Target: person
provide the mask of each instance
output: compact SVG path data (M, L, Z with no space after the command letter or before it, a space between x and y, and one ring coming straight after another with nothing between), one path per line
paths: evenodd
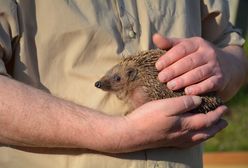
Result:
M0 166L8 168L19 167L44 167L48 168L75 167L109 167L131 168L142 167L202 167L202 149L200 143L211 137L228 125L221 117L229 110L226 106L222 106L206 114L192 114L187 112L201 104L201 99L197 96L193 96L204 92L217 91L224 100L230 99L247 79L247 63L241 48L244 41L234 28L228 23L228 10L226 1L149 1L94 1L28 0L24 1L0 0L0 69L1 73L0 80L1 103L0 118ZM94 88L94 82L108 69L118 62L121 56L156 47L170 50L155 64L160 72L158 78L163 82L167 82L169 89L178 89L184 87L188 96L148 102L124 117L127 107L114 97Z

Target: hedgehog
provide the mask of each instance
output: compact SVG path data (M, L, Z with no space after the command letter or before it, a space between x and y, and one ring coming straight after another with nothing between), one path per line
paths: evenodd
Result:
M106 73L99 81L95 82L95 87L96 87L105 91L113 93L121 100L128 104L130 108L130 111L140 106L145 103L150 101L169 98L181 96L185 95L184 88L176 91L173 91L167 88L166 83L163 83L158 80L158 71L155 66L156 61L167 51L159 49L150 49L152 50L143 51L136 53L138 54L128 56L121 60L121 62L116 65L108 71ZM202 98L202 102L200 106L190 112L199 113L206 113L215 109L219 106L223 104L223 102L220 97L217 96L216 92L212 92L200 95L198 95Z

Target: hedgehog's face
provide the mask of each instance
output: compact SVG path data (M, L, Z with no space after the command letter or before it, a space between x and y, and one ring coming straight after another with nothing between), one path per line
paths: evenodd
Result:
M110 70L98 81L95 84L96 87L101 89L105 91L111 91L115 92L120 91L123 89L128 89L128 86L132 84L137 78L138 70L134 67L126 66L122 66L119 64L115 66Z

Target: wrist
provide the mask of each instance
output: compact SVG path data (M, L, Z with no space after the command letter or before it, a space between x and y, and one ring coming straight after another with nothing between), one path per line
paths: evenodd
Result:
M123 142L127 141L125 140L126 135L127 125L125 121L125 117L115 116L110 116L102 113L94 112L87 117L87 123L84 124L85 127L87 127L87 134L85 134L79 137L80 144L80 148L86 148L92 150L109 153L118 153L123 152L124 148L125 148ZM85 128L82 129L85 131Z
M226 79L227 77L226 84L223 89L220 93L224 100L228 100L234 96L243 84L244 85L247 81L248 75L248 62L246 57L242 48L238 46L228 46L222 49L223 55L223 57L227 57L226 59L227 61L223 63L226 64L228 66L227 69L223 69L223 74L226 74Z

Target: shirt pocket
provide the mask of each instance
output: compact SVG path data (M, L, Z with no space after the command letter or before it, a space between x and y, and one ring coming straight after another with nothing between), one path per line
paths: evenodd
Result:
M170 1L172 0L145 0L149 17L151 24L155 30L157 32L158 32L163 35L168 37L185 37L200 36L201 34L201 25L200 10L199 6L200 2L198 1L194 1L176 0Z

